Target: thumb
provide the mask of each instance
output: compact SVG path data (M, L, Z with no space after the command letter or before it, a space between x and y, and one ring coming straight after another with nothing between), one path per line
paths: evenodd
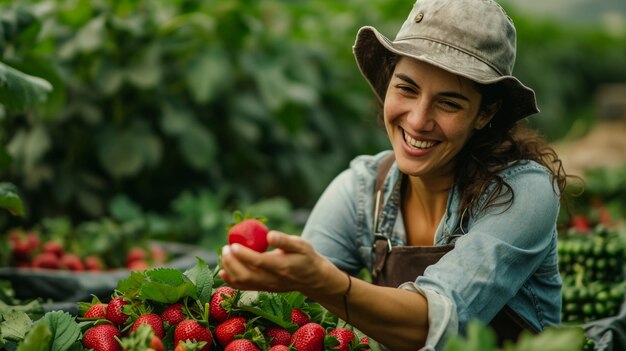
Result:
M297 236L291 235L286 234L278 231L273 230L267 233L267 239L270 246L283 250L285 252L297 253L306 251L307 246L311 246L301 238Z

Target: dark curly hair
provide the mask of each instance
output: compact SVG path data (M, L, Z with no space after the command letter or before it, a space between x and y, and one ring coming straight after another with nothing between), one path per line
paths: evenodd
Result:
M466 211L470 213L496 206L504 206L504 210L512 204L515 195L510 185L505 182L499 174L503 170L518 162L534 161L546 167L552 174L555 192L564 196L568 176L564 170L562 162L554 150L537 131L529 127L526 120L512 122L503 115L496 113L488 126L476 131L458 155L455 167L455 182L461 193L460 214ZM483 111L502 99L501 95L504 90L495 85L477 85L482 94L480 111ZM494 187L489 198L478 209L480 196L485 193L488 187Z

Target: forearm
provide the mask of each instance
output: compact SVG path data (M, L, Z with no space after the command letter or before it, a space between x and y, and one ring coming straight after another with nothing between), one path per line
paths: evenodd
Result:
M393 350L417 350L424 345L428 331L428 308L426 298L418 293L392 288L376 286L356 278L352 277L350 292L347 299L349 319L349 323L378 342ZM313 292L306 294L312 299L321 304L334 314L346 320L346 314L343 297L348 285L348 278L344 273L337 269L327 275L326 284L330 288L321 293ZM336 289L343 286L343 290Z

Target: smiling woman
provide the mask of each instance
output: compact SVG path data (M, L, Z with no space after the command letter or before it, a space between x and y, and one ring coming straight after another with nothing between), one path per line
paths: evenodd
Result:
M500 342L516 339L523 330L538 332L561 321L561 281L557 265L556 220L566 177L558 156L536 133L525 128L523 118L538 112L534 92L511 74L515 60L516 34L513 23L496 2L488 0L417 0L393 42L372 27L363 27L357 34L354 52L360 70L372 87L382 107L382 117L393 150L357 157L328 187L315 206L300 238L272 231L268 235L269 245L277 249L262 254L236 244L223 248L221 277L232 286L243 289L282 291L297 290L314 299L380 343L393 350L442 350L450 336L464 332L472 319L493 325ZM350 277L364 269L372 271L372 283Z

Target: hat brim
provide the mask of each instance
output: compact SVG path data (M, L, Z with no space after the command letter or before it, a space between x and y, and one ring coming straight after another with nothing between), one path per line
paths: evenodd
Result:
M367 26L359 30L353 50L359 69L374 91L381 104L384 100L384 93L387 88L381 86L381 79L387 79L380 76L386 67L398 56L404 56L428 63L452 73L469 79L481 84L497 84L506 90L503 103L498 115L502 115L511 122L513 122L539 112L536 102L534 91L523 84L515 77L510 75L502 75L489 65L473 56L458 49L433 40L416 37L395 41L390 40L373 27Z

